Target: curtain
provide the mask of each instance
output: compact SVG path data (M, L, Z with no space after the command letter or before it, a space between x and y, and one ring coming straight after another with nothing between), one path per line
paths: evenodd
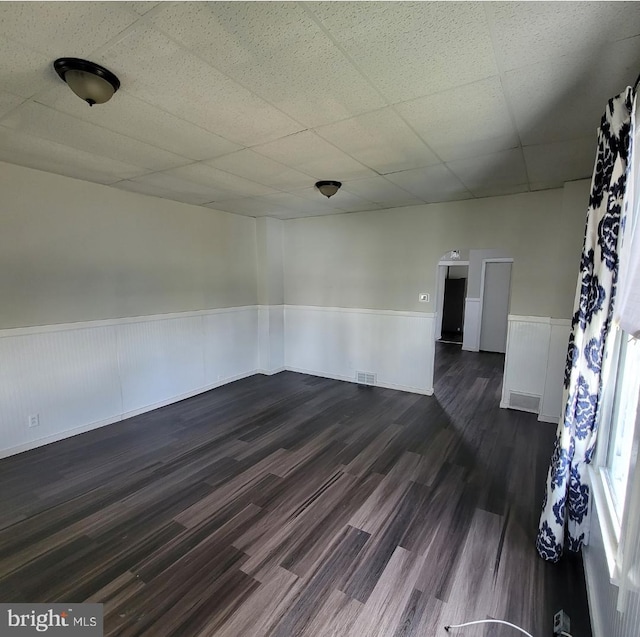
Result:
M611 326L618 276L620 238L624 224L624 208L632 122L631 118L634 90L628 87L622 94L609 100L598 131L598 145L587 213L586 227L565 369L563 398L564 412L558 427L550 468L548 472L546 490L536 544L540 557L555 562L561 558L565 541L571 551L578 551L588 539L589 490L587 467L593 456L597 434L596 422L602 387L601 374L605 342Z

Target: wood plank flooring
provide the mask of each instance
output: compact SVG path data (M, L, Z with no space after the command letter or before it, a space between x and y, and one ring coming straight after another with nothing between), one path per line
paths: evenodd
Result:
M0 602L104 602L105 635L175 637L426 637L444 635L443 625L474 619L497 618L514 622L538 637L551 634L553 612L563 607L571 617L574 637L591 637L581 561L567 558L555 566L538 559L533 542L555 427L537 422L533 415L499 409L503 356L460 351L459 345L438 344L434 398L285 372L271 377L255 376L144 415L0 461ZM515 632L495 625L452 631L451 635L504 637Z

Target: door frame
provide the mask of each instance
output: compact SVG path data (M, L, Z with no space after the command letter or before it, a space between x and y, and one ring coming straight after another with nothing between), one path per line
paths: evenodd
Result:
M477 343L475 343L475 351L479 351L481 332L483 307L484 303L484 290L485 286L486 264L489 263L512 263L510 282L509 283L509 298L508 305L510 310L513 269L514 258L510 257L495 257L495 258L482 259L481 271L480 290L480 298L478 314L478 328L476 331L477 339ZM507 320L508 322L509 311L507 314Z
M435 318L436 322L434 331L435 335L435 341L438 341L441 337L443 314L444 301L445 281L448 268L452 266L465 266L469 267L469 260L442 260L437 264L436 287L436 309Z

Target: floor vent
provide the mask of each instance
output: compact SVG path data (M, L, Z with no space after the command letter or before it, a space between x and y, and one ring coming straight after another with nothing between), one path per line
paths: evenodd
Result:
M541 397L510 391L509 394L509 408L535 413L539 413Z
M356 380L359 385L373 386L376 384L376 375L373 373L357 371L356 374Z

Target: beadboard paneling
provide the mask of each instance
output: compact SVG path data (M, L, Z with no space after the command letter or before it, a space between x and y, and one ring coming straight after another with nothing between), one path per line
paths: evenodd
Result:
M0 457L26 450L169 403L256 372L257 364L257 307L248 307L39 327L0 331ZM29 416L39 414L40 426L28 428Z
M564 370L567 352L570 329L570 320L555 320L550 321L550 333L547 365L543 395L539 417L541 421L557 423L562 411L562 398L564 379Z
M284 369L284 305L273 305L271 306L259 306L258 311L258 367L261 372L268 374L275 373Z
M234 379L250 373L254 373L257 369L258 309L253 306L242 308L231 308L227 311L221 311L204 315L204 338L205 384L211 386L227 379Z
M501 407L519 408L512 402L512 394L519 394L539 400L539 420L555 422L560 417L561 407L564 360L568 339L569 321L544 317L531 317L510 315L509 319L503 388Z
M202 316L187 316L165 320L143 321L117 326L118 342L118 351L124 412L133 412L145 407L163 402L167 398L184 394L194 389L205 385L202 349Z
M0 449L20 448L38 445L38 440L51 441L59 432L115 418L123 411L118 372L117 340L114 326L86 327L80 324L74 329L36 333L23 333L14 337L3 336L11 330L3 331L0 340ZM39 414L39 427L28 428L28 417Z
M433 390L434 314L286 305L285 310L285 365L287 369L354 382L357 370L377 374L377 385L431 395Z
M617 609L618 588L610 582L602 535L596 506L591 509L591 522L589 544L583 550L584 563L592 625L593 637L637 637L640 624L640 591L630 591L625 612L620 614ZM631 540L640 544L640 536Z

